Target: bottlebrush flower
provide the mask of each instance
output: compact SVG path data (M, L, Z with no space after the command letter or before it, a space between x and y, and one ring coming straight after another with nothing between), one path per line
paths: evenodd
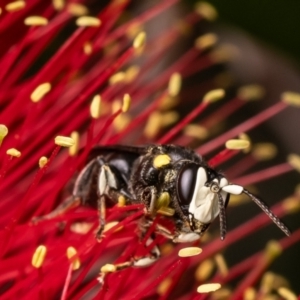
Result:
M247 237L271 222L264 213L248 219L230 231L224 241L220 241L218 231L213 227L195 244L174 244L158 235L150 245L146 245L147 238L140 241L136 233L138 220L144 215L144 205L125 205L123 199L107 212L107 225L104 239L98 243L95 238L98 222L97 210L86 207L77 207L57 217L34 224L32 217L45 215L53 210L71 194L74 178L84 166L90 150L97 145L126 144L141 145L149 143L172 143L193 147L195 151L209 158L209 163L216 168L227 166L226 176L233 182L247 187L300 168L298 155L289 155L289 162L271 166L261 171L250 171L274 151L274 146L267 144L250 146L251 130L293 104L299 106L300 95L289 92L283 94L279 102L256 115L251 116L229 129L221 125L228 119L234 119L238 111L250 101L262 97L262 88L254 85L239 88L235 96L223 75L224 62L232 52L229 48L218 44L216 35L207 33L197 38L195 44L182 54L175 51L182 42L187 43L193 29L216 18L217 13L207 2L198 3L195 10L177 20L172 20L147 38L147 24L161 21L170 8L178 5L176 0L157 1L135 16L131 13L129 0L110 1L105 7L88 5L89 1L73 2L57 0L51 3L34 0L27 2L20 0L1 5L0 25L1 45L0 91L1 181L1 256L0 291L3 299L57 299L201 299L240 299L245 295L249 300L275 293L284 297L290 292L282 280L278 286L268 283L279 276L265 272L273 259L300 240L299 228L290 237L271 242L265 241L266 249L259 252L258 247L231 266L226 264L226 250L242 252L245 247L235 248L233 244L249 243ZM128 268L114 273L116 266L127 262L134 256L146 255L156 245L160 245L162 257L151 266L143 268ZM279 202L272 209L280 218L299 208L299 191L292 196ZM214 284L205 288L222 288L212 294L201 294L204 284ZM229 221L236 217L235 207L227 210ZM186 248L178 257L178 251L189 246L200 247L189 252ZM169 219L158 214L155 222L165 222ZM104 281L101 285L97 280L101 270ZM262 277L262 288L254 289ZM151 225L147 236L154 230ZM172 227L172 221L165 225Z

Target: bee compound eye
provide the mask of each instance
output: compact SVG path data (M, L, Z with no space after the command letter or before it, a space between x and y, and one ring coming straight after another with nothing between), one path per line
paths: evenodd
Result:
M199 165L195 164L187 164L180 170L177 182L177 193L180 205L189 205L193 196L194 193L197 176L197 172L199 168Z

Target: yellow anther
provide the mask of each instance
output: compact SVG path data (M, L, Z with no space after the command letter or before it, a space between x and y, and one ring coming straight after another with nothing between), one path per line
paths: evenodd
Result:
M291 92L284 92L281 96L282 101L286 103L287 104L298 107L300 106L300 95L299 93Z
M237 94L238 98L239 98L246 101L258 100L264 97L265 93L265 89L261 86L256 84L251 84L253 85L248 85L240 87L237 92Z
M216 254L215 257L216 264L220 272L224 277L228 275L228 269L224 256L220 254Z
M178 95L180 91L181 87L182 79L181 75L178 73L173 73L171 77L170 78L168 88L168 92L170 96L174 97Z
M83 52L87 55L91 55L91 54L93 50L93 46L91 42L85 42L83 46Z
M21 0L17 1L11 2L5 5L5 9L9 12L12 12L17 11L22 9L26 6L26 2Z
M7 126L3 125L5 124L0 124L0 146L3 140L6 136L8 134L8 130Z
M211 259L206 259L200 264L196 270L195 275L196 279L201 282L206 280L211 274L215 266L215 262Z
M163 207L168 207L170 203L170 196L168 192L164 192L162 193L161 193L157 200L156 207L158 209L162 208Z
M129 94L125 94L123 97L122 109L123 113L127 112L129 110L131 102L131 98Z
M42 168L47 164L48 160L48 158L44 156L42 156L39 160L39 167Z
M168 290L172 283L172 279L169 277L166 278L160 282L157 288L157 293L161 296L163 296Z
M56 136L55 139L55 144L62 147L70 147L74 145L75 144L74 140L70 137L62 136Z
M282 204L285 211L289 213L294 213L299 212L300 208L300 202L298 197L296 196L291 196L293 197L286 198L283 202Z
M106 224L105 225L103 231L103 233L108 231L109 230L114 227L116 227L114 231L115 232L119 231L124 227L122 226L118 226L118 227L116 226L120 223L117 221L112 221L114 222L110 222Z
M218 36L215 34L211 33L207 33L199 37L195 40L195 47L200 50L204 50L212 47L216 44L218 40Z
M67 10L71 15L76 16L83 16L88 14L89 12L87 7L79 3L69 3L67 7Z
M208 130L204 127L199 125L193 124L188 124L184 129L184 134L191 137L199 139L204 139L208 137Z
M153 166L156 168L160 168L169 164L170 164L171 160L170 156L166 154L159 154L161 155L157 155L154 159L153 162Z
M274 144L270 143L258 143L253 146L253 150L252 153L255 158L260 161L268 160L271 159L275 157L277 153L277 148Z
M204 103L211 103L219 100L223 98L224 98L225 94L225 90L223 89L216 89L208 92L204 95L203 100Z
M40 16L30 16L26 18L25 17L24 23L25 25L30 26L46 26L48 23L48 19L44 17Z
M71 246L67 248L67 250L66 254L68 259L72 261L72 269L75 270L79 269L80 267L80 261L78 257L76 257L77 255L77 250L73 247ZM77 258L74 258L75 257Z
M236 139L231 139L233 140L228 140L225 144L226 148L232 150L240 150L249 148L250 144L250 142L246 140Z
M63 0L52 0L52 2L54 9L59 11L63 9L65 5L65 1Z
M181 257L189 257L199 255L201 252L202 254L202 249L198 247L185 247L187 248L180 249L178 253L178 256Z
M101 24L101 20L95 17L87 16L80 16L76 21L76 25L80 27L99 27Z
M210 283L201 285L197 288L197 292L200 293L207 293L216 291L221 288L221 284L217 283Z
M69 154L70 156L74 156L78 153L79 147L80 137L78 132L77 131L73 131L70 136L71 138L72 140L73 138L74 143L73 145L69 147Z
M296 154L290 154L287 159L289 164L296 170L299 172L300 172L300 156Z
M175 214L175 210L173 208L169 207L161 207L158 211L157 209L157 213L165 216L170 216L170 217L174 215Z
M36 87L34 91L31 93L30 97L32 102L39 102L51 89L51 84L48 82L44 83L43 83Z
M195 7L195 11L200 15L206 19L210 21L214 21L218 16L218 13L214 6L207 2L202 1L197 3L196 3Z
M14 157L18 157L17 158L21 156L21 152L14 148L11 148L7 150L6 153L6 154Z
M131 66L125 71L125 81L128 83L132 82L136 78L140 71L140 67L139 67L135 65Z
M122 102L121 104L120 100L116 99L118 100L115 100L113 101L111 106L112 112L112 113L116 113L118 111L122 108Z
M282 249L281 245L276 241L272 240L268 242L264 251L265 257L267 261L271 263L272 261L282 253Z
M120 83L125 81L125 72L121 71L119 72L118 72L112 75L109 79L109 84L112 85Z
M102 266L100 270L101 270L102 273L111 273L116 271L117 269L115 265L111 264L107 264L103 266Z
M38 268L40 268L42 265L45 259L46 254L47 252L47 248L43 245L41 245L37 247L32 257L31 263L33 267Z
M157 111L154 111L148 118L144 131L144 135L148 138L152 138L156 136L161 128L162 124L161 115L162 114Z
M92 118L97 119L100 117L101 113L101 96L99 95L95 95L92 100L92 102L90 106L90 113Z
M257 295L256 290L254 288L250 287L248 287L245 291L243 296L243 300L255 300Z
M140 32L135 38L133 42L133 47L136 49L138 49L142 48L145 44L146 40L146 33L143 31L144 32Z
M298 298L292 291L285 287L280 287L278 290L279 295L285 299L286 300L297 300Z
M210 52L209 57L216 63L222 63L227 62L236 58L240 56L240 52L239 50L236 46L229 44L223 44L214 49Z

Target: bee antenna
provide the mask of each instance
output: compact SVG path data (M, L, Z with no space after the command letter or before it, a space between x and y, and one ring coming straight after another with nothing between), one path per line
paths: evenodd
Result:
M220 236L221 240L224 240L226 235L227 230L226 221L226 216L225 207L222 195L219 193L217 193L218 197L218 202L220 213L219 211L220 227Z
M255 196L245 189L241 192L249 196L263 211L284 233L288 236L292 235L291 234L290 230L287 227L270 209L265 202ZM220 202L219 200L219 204L220 206ZM220 218L221 220L221 217Z

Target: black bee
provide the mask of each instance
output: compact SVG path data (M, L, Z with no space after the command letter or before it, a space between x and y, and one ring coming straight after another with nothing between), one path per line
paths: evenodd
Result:
M41 218L50 218L77 204L88 205L96 205L99 213L99 229L96 237L101 239L105 223L105 208L109 199L116 204L121 197L126 199L126 204L144 204L146 209L145 217L143 222L144 232L159 211L168 216L175 222L175 232L171 232L162 226L157 226L156 233L161 234L169 238L174 242L189 242L197 240L203 235L215 218L219 215L220 223L220 234L222 241L226 234L226 219L225 210L231 194L237 195L243 193L249 196L270 218L286 235L290 235L290 231L272 212L264 202L253 195L241 186L229 183L223 174L219 173L208 165L203 158L190 149L175 145L153 145L142 147L136 147L118 145L94 148L91 152L88 163L80 173L75 183L72 197L53 212ZM149 259L145 258L135 262L136 266L150 263ZM152 262L160 255L157 248L152 251Z

